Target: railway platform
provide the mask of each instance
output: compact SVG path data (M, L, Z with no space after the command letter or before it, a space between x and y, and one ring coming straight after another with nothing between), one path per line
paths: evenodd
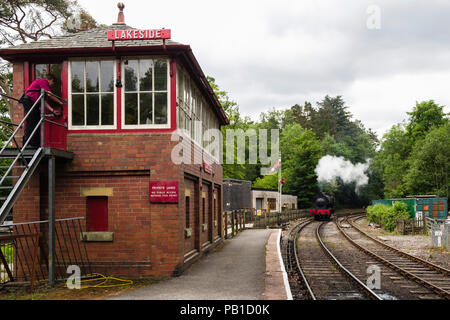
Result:
M289 298L289 291L285 286L287 279L280 263L281 255L279 248L278 241L281 234L279 229L252 229L244 231L234 238L225 241L223 245L203 258L184 272L181 276L163 281L150 286L134 290L108 298L114 300L285 300Z

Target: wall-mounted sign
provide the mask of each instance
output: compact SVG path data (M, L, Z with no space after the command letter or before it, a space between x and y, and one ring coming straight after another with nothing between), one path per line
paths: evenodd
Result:
M203 168L204 172L205 172L212 175L214 172L212 164L209 164L205 161L203 161Z
M129 40L146 40L167 39L171 38L171 29L152 29L146 30L130 29L128 30L108 30L108 40L112 41Z
M178 181L150 181L149 186L149 194L150 202L157 203L178 203Z

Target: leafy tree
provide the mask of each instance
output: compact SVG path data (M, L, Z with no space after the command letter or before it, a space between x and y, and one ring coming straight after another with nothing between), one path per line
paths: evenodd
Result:
M62 26L62 30L68 33L76 33L81 31L85 31L94 28L98 26L97 22L88 12L83 9L82 9L78 12L80 13L75 14L70 18L64 22Z
M298 199L298 204L300 208L310 206L314 197L318 190L317 177L315 170L319 160L322 156L322 148L320 142L312 130L304 129L298 124L293 124L286 127L283 132L281 138L281 146L283 177L287 181L283 187L284 192L297 195Z
M410 194L435 194L440 196L449 197L450 193L450 124L448 123L443 126L436 128L427 134L423 140L415 145L410 159L411 167L406 178L406 187Z
M315 121L317 112L313 107L310 102L305 102L303 106L301 106L297 104L291 107L291 109L295 122L301 125L303 128L308 129L312 129L316 127L315 125Z
M401 197L405 195L404 178L408 169L408 162L407 162L409 154L408 139L406 132L401 125L394 125L389 132L388 132L383 136L383 140L381 144L381 150L377 157L377 161L382 168L382 177L385 187L385 197Z
M18 42L26 43L29 41L36 41L43 37L52 38L60 28L63 21L69 18L75 8L75 4L73 1L59 0L0 0L0 33L2 37L0 43L5 44L13 45Z
M318 107L317 114L316 113L317 120L315 124L317 127L315 129L316 134L321 138L327 133L335 137L336 140L339 140L344 135L350 121L350 115L341 96L339 96L332 98L327 95L322 101L317 103Z
M254 180L259 174L259 166L252 164L239 164L237 160L237 144L234 145L234 160L233 164L227 164L225 160L227 159L226 144L226 130L236 130L241 129L245 132L250 129L256 129L256 128L252 121L247 117L241 117L238 104L233 100L230 99L227 92L220 89L213 77L208 76L207 79L223 108L231 124L222 127L223 145L223 157L224 161L223 166L223 177L244 180ZM247 160L251 145L246 140L246 158Z
M424 138L428 132L434 128L439 127L447 123L448 123L448 118L443 111L443 106L440 106L432 100L428 101L424 101L420 103L417 103L412 112L408 112L409 117L409 121L406 127L406 131L408 136L409 142L409 147L412 148L416 142Z
M278 173L274 173L276 174L267 175L262 177L258 177L253 184L254 189L255 188L270 189L278 189L278 177L279 177Z
M384 135L380 150L377 154L373 164L377 166L374 172L379 176L381 172L382 181L376 180L379 185L384 185L384 195L388 198L405 196L409 194L431 194L448 195L448 151L450 144L446 136L449 124L448 117L443 111L443 106L439 106L432 100L417 103L412 112L408 112L409 119L405 127L400 124L393 126L389 132Z

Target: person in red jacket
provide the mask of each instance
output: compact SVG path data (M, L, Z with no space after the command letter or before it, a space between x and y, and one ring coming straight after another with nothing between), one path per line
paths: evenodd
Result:
M47 92L51 93L50 87L53 86L56 81L55 75L47 74L45 78L39 78L32 82L25 92L22 102L25 111L24 116L28 113L41 94L41 89L43 89ZM41 115L40 104L33 109L33 110L26 120L25 127L24 144L28 139L39 122ZM40 131L38 128L27 146L34 147L40 147ZM56 116L61 116L61 109L52 107L45 99L45 108ZM46 96L57 104L63 106L64 102L50 94Z

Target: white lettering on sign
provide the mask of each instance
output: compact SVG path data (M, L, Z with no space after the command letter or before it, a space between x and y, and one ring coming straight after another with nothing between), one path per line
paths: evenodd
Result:
M112 30L108 31L108 40L112 41L117 40L144 40L167 39L171 39L171 29L158 29L154 30L154 29L143 30L133 29L128 30Z

